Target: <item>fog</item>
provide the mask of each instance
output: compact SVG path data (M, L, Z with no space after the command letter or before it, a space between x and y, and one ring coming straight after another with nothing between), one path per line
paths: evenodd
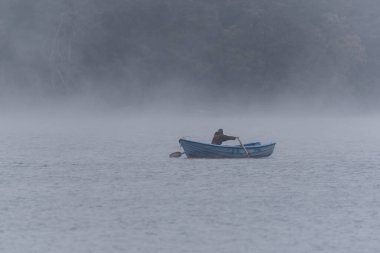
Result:
M302 1L298 0L274 1L214 1L130 0L113 0L109 1L85 0L80 1L62 0L54 1L40 0L29 2L18 0L2 0L0 4L0 68L1 108L21 110L35 108L57 107L75 111L80 107L85 109L102 108L140 112L146 111L189 112L210 111L211 114L226 110L233 112L246 110L259 113L286 112L321 113L373 113L378 109L380 53L380 33L378 13L380 6L376 1Z
M0 251L9 252L297 252L378 252L380 227L379 163L380 91L380 2L373 0L69 0L0 0L0 216ZM276 143L273 155L260 159L205 159L169 158L170 153L183 150L177 140L182 137L210 144L214 131L223 127L225 134L239 137L244 142ZM236 140L224 144L240 145Z
M0 225L1 250L5 252L153 252L265 252L376 252L379 247L379 214L380 202L378 173L380 153L378 147L380 121L374 118L325 116L321 117L266 117L229 115L209 117L183 115L174 117L162 115L116 117L108 112L100 115L51 113L45 118L39 109L39 114L28 113L16 119L12 114L8 121L2 117L0 128L0 168L1 182L0 211L2 218ZM199 159L169 158L169 152L182 151L177 138L184 137L209 143L215 130L221 127L228 134L240 137L243 142L259 141L263 143L273 141L277 142L274 152L269 158L255 159ZM226 145L237 145L237 141L228 141Z

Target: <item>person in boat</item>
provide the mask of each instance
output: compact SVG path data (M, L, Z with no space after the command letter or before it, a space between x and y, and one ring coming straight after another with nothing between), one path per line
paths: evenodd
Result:
M225 141L232 140L236 140L237 137L225 135L224 136L223 129L219 129L217 132L216 131L212 140L212 144L219 145L220 145Z

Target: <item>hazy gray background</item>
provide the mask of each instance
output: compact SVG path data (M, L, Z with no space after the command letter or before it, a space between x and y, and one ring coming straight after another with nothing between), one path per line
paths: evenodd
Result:
M159 104L169 108L174 105L182 110L212 110L221 106L233 110L251 107L258 109L274 109L285 108L295 110L300 107L314 110L344 108L360 112L378 109L380 56L380 4L373 0L279 0L189 0L185 1L169 0L55 0L0 0L0 96L2 108L13 108L20 105L45 107L54 103L76 107L80 104L95 105L106 105L116 108L154 109Z
M380 68L380 2L366 0L123 0L0 0L0 252L63 252L266 252L311 252L378 253L380 248L380 164L378 103ZM217 128L223 128L227 134L241 137L243 142L277 142L273 155L265 159L170 159L169 153L181 150L177 139L185 136L201 142L209 142Z

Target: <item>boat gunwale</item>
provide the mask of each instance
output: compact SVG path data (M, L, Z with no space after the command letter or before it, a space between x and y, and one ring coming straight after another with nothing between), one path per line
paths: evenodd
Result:
M235 146L229 145L221 145L211 144L199 142L189 140L182 138L179 139L179 141L181 145L181 140L186 142L190 142L192 143L204 145L208 146L221 148L221 147L225 148L229 148L242 149L242 147L238 145L233 145ZM257 146L252 146L248 145L251 143L245 144L243 144L247 149L260 148L272 146L276 145L276 143L274 142L271 143L262 145L261 144Z

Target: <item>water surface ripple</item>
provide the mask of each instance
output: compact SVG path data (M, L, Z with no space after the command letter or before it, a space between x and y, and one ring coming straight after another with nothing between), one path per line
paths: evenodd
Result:
M235 120L203 121L199 124L191 124L183 120L150 122L150 120L110 119L105 123L99 119L85 122L71 121L37 120L27 125L22 121L3 123L0 134L0 252L227 252L378 252L380 248L380 173L379 122L369 119L365 125L360 119L347 119L303 120L262 119L259 123L251 124L249 118L237 125ZM208 142L213 132L221 126L230 134L238 133L245 142L273 140L278 143L272 156L264 159L224 159L220 160L170 159L167 154L179 150L178 137L191 135Z

